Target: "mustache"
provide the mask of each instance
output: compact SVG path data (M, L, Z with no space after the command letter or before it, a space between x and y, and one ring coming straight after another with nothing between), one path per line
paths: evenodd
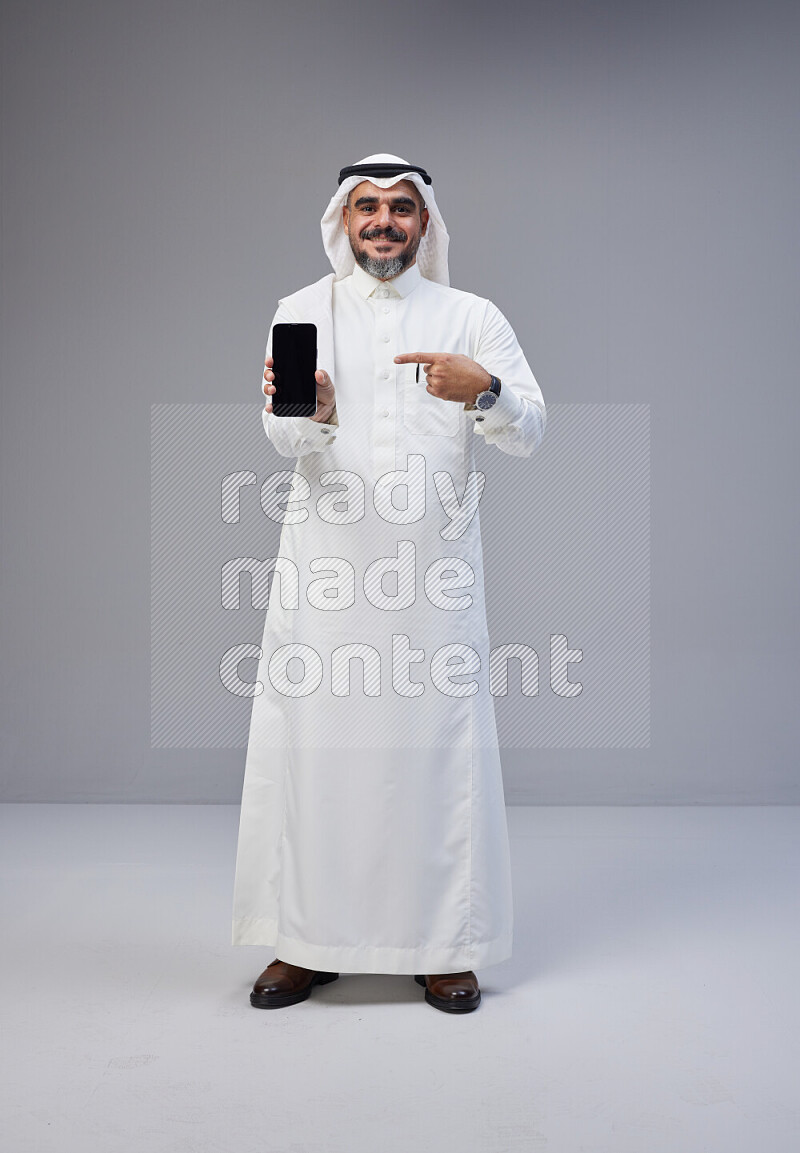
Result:
M383 229L377 228L367 228L360 233L360 238L364 240L370 240L382 238L387 240L403 242L407 240L407 235L402 231L392 227Z

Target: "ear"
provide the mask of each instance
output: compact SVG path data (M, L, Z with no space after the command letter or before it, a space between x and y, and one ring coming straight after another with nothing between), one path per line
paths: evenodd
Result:
M421 236L426 236L427 228L429 220L429 212L427 208L424 208L421 213Z
M345 232L349 237L349 209L347 203L345 203L342 208L342 219L343 227Z

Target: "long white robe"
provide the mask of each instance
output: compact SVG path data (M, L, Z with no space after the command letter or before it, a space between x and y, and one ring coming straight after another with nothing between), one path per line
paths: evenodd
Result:
M508 958L512 944L512 899L507 828L489 668L479 516L476 505L482 482L474 466L475 432L510 455L529 456L541 441L546 420L543 397L508 322L491 302L423 278L415 265L385 285L357 269L332 285L334 369L320 360L336 382L336 422L327 425L264 414L265 431L281 456L298 458L281 493L276 481L272 512L287 508L256 676L264 691L254 697L243 788L234 892L233 945L271 945L282 960L319 971L434 973L473 970ZM395 354L414 352L463 352L503 381L499 402L484 414L427 393L422 367L393 364ZM273 322L318 319L306 290L282 301ZM465 528L453 503L471 495L473 514ZM297 598L292 600L292 570L299 578Z

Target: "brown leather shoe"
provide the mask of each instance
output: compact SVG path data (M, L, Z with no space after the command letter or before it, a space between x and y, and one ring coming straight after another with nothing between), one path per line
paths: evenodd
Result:
M433 975L415 975L415 981L426 988L425 999L428 1003L438 1009L448 1012L458 1013L472 1011L480 1005L481 995L477 978L473 971Z
M311 970L286 963L276 958L268 966L257 979L250 995L250 1002L252 1006L266 1009L284 1007L295 1004L308 998L314 986L328 983L337 979L340 974Z

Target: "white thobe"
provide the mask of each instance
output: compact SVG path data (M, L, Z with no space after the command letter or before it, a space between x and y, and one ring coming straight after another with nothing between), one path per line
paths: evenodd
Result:
M264 690L254 697L244 778L234 892L233 945L272 945L281 960L315 970L412 974L465 971L499 962L512 954L512 902L508 837L489 668L478 501L482 475L474 472L475 433L512 456L528 456L540 445L546 423L543 396L507 320L491 302L423 278L415 264L389 283L376 280L360 269L332 284L334 366L320 363L334 379L337 411L329 424L262 413L266 433L280 455L297 460L264 504L283 524L256 675ZM502 380L499 401L486 412L428 394L422 366L394 364L395 355L416 351L463 353ZM272 323L315 320L294 305L299 295L282 300Z

